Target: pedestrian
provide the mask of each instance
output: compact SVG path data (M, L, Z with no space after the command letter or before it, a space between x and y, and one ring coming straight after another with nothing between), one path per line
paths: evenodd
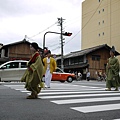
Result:
M34 42L30 44L30 48L32 55L32 56L27 65L27 69L24 74L21 80L21 81L26 83L25 86L25 88L29 91L31 91L31 95L27 96L27 99L34 99L38 98L38 94L41 90L41 86L39 85L43 82L41 81L42 79L43 74L44 70L43 65L41 58L41 57L38 51L39 47L37 43L35 42Z
M78 75L77 79L78 78L77 80L81 80L82 76L82 74L79 70L77 77Z
M106 77L107 75L106 82L106 89L104 90L110 91L112 87L114 87L116 92L117 91L120 89L118 89L119 83L119 62L117 58L115 56L115 49L113 45L112 48L110 51L110 59L109 57L108 62L106 68Z
M88 71L86 75L86 78L88 82L90 79L90 72Z
M52 73L56 70L57 66L56 61L52 56L51 58L51 52L49 49L48 52L47 51L46 56L43 60L44 66L45 80L45 88L50 88L50 84L52 77Z

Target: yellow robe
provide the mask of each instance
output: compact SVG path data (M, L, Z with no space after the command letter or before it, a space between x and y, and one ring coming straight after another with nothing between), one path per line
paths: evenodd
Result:
M51 74L55 71L57 67L56 60L54 58L50 57L50 72ZM44 67L44 75L47 69L47 57L43 59Z

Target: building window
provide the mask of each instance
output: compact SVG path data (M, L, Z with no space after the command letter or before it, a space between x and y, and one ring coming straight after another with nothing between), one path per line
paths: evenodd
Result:
M104 8L103 11L104 13Z
M103 23L104 25L104 21L103 19Z
M98 0L99 2L101 1L99 0Z
M83 56L78 56L80 57L71 58L70 60L70 64L74 65L72 64L78 64L83 63L84 59Z
M99 55L92 55L92 60L95 61L100 61L101 56Z
M98 35L100 38L100 33Z
M104 31L103 34L104 36Z
M99 24L100 26L100 21Z
M99 9L99 13L100 15L100 11Z

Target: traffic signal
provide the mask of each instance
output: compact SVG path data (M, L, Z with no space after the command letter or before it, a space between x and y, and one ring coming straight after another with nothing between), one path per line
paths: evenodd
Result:
M71 36L72 34L73 33L66 32L62 34L66 36Z

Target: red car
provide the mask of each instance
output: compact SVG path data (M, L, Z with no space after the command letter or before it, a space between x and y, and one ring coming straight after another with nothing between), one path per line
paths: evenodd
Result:
M71 82L74 80L76 80L76 78L75 74L67 73L63 71L59 68L58 69L57 67L56 72L53 72L52 79L52 81L56 81L65 82L66 81L70 83Z

